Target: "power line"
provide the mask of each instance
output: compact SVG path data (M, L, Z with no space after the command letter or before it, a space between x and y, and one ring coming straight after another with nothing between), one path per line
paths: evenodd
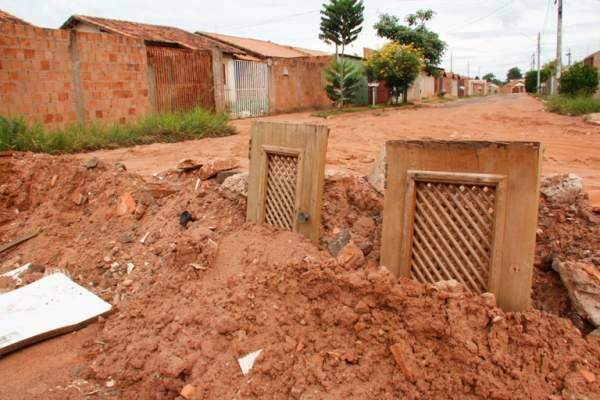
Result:
M233 29L246 29L269 24L280 22L291 19L301 16L308 15L321 12L318 10L313 10L311 11L305 12L286 15L287 16L281 16L262 21L254 24L248 25L241 25L225 27L224 29L228 30Z
M508 2L490 12L491 13L476 18L468 22L464 23L462 23L452 28L446 33L451 33L460 32L461 30L469 25L471 25L476 22L478 22L491 16L502 10L512 4L516 0L509 0ZM458 28L460 27L462 28L455 31L454 29Z

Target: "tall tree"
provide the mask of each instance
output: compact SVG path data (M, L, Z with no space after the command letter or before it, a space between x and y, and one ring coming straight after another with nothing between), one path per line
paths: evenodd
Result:
M508 82L512 79L522 79L523 77L523 75L519 67L512 67L507 73L507 82Z
M329 2L322 5L320 31L319 38L328 44L335 44L336 48L336 57L338 54L338 47L341 46L342 52L342 57L345 53L345 47L355 41L362 30L362 26L364 19L364 6L362 0L329 0Z
M395 42L391 42L367 59L366 64L367 73L370 79L375 80L381 80L385 81L391 95L398 101L400 94L403 94L403 103L407 102L408 89L424 66L424 59L422 53L417 49L410 45L405 45Z
M501 85L502 83L500 80L495 77L495 74L491 73L487 73L481 78L488 82L493 83L497 85Z
M349 63L342 59L345 54L345 47L355 41L362 30L362 26L364 19L364 6L362 0L329 0L329 2L322 5L321 14L320 32L319 38L328 44L335 43L336 53L336 61L331 64L327 72L328 85L327 90L329 97L337 103L339 107L343 106L349 98L352 98L357 88L355 84L347 86L348 82L353 82L357 77L357 71L354 69L348 69ZM338 49L341 45L341 50L342 60L339 59Z
M440 39L437 33L430 31L425 24L432 19L435 14L432 10L418 10L416 13L408 15L405 19L406 25L402 25L398 17L392 15L386 14L381 15L379 20L374 26L377 32L378 36L406 45L411 45L420 51L423 55L427 71L433 75L437 75L438 71L436 67L440 64L446 48L446 43Z

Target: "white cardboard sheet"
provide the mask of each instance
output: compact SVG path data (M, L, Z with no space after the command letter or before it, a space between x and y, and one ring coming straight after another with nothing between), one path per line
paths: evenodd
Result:
M9 352L47 338L78 329L98 316L109 312L112 306L91 292L75 283L62 273L57 273L45 277L26 286L0 295L0 356Z

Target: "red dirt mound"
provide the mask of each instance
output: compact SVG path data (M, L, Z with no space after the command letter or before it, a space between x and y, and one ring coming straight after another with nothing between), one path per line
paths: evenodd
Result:
M0 255L0 273L32 261L36 267L23 280L29 282L58 267L80 283L118 307L100 326L100 336L84 346L90 365L64 378L66 387L73 380L90 379L96 398L175 398L187 383L186 396L197 399L232 398L293 398L302 400L336 398L545 398L599 393L600 344L591 337L584 339L568 320L537 311L509 315L492 306L489 298L459 292L447 293L409 281L396 282L385 270L378 268L382 199L362 178L347 176L328 180L325 188L321 250L296 234L245 223L245 201L224 198L214 180L198 181L198 171L166 173L152 182L101 161L87 166L74 157L18 154L0 157L0 244L34 230L42 232L36 237ZM598 265L598 223L583 198L572 204L554 207L542 203L533 296L535 307L561 316L571 316L567 295L551 266L553 259L583 260ZM340 265L330 256L351 240L365 257L351 270ZM242 376L235 358L259 349L264 349L249 376ZM38 399L66 398L60 393L44 392ZM184 210L192 216L185 228L179 223ZM11 289L15 283L1 281L0 289Z
M224 259L210 266L209 273L233 268L236 272L225 274L221 285L175 266L159 270L155 276L147 278L149 286L114 318L106 320L100 345L90 343L88 350L91 358L89 377L102 380L115 379L116 385L105 392L124 399L143 398L168 399L175 397L187 383L195 388L193 399L241 398L246 399L432 398L545 399L554 396L599 393L600 382L586 382L587 374L600 369L600 344L584 338L567 320L535 311L507 314L489 304L490 298L460 292L448 293L405 280L398 282L385 269L373 268L348 272L323 253L317 254L304 239L292 234L261 227L247 226L240 231L222 239L219 251L232 260L233 267ZM263 350L250 374L243 377L236 359L259 349ZM397 365L389 349L397 343L401 351L402 368ZM290 257L282 261L280 251L284 242Z

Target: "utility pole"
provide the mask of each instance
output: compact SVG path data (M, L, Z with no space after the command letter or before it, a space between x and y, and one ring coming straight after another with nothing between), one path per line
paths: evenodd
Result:
M535 62L536 58L536 54L534 53L532 54L531 65L530 69L531 71L535 69L536 61Z
M572 53L570 47L569 50L567 54L568 58L568 65L570 68L571 64L571 59Z
M541 83L541 67L540 63L541 55L540 56L541 50L541 34L542 33L538 32L537 49L537 88L536 92L540 95Z
M453 72L453 53L451 53L450 64L450 72L454 73Z
M555 2L558 6L558 11L557 34L557 52L556 56L555 77L555 83L552 88L552 93L557 95L558 89L557 91L562 72L562 31L563 9L563 0L555 0Z

